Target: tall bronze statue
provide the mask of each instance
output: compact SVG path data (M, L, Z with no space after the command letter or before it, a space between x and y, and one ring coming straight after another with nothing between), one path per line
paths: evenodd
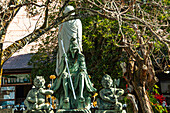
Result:
M59 100L59 108L66 109L81 109L87 108L85 109L90 109L91 100L90 97L90 92L95 92L96 90L93 86L88 75L86 67L85 58L83 54L82 53L82 28L81 21L78 19L74 19L76 20L71 20L67 22L62 23L59 28L59 32L58 37L59 48L57 56L56 72L57 76L58 76L53 85L52 88L55 92L56 96ZM75 9L71 6L67 6L64 12L65 13L69 12L70 11Z

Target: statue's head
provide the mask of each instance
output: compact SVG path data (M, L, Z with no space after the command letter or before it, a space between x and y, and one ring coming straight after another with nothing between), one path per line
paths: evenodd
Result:
M103 87L106 88L111 88L113 85L113 81L111 77L107 74L105 75L104 75L101 82Z
M36 88L44 88L45 86L44 87L45 83L45 79L41 76L36 76L36 78L34 80L34 84Z
M76 38L71 38L70 43L70 47L69 47L71 54L74 59L76 52L79 52L78 43Z
M64 15L65 14L75 9L74 8L74 7L69 5L69 6L66 7L64 11ZM72 15L76 14L74 13L70 14Z

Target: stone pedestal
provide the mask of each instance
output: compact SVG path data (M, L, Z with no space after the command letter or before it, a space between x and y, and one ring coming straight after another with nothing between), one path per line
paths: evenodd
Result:
M59 109L55 112L58 113L91 113L91 111L87 109Z
M26 109L25 113L54 113L54 111L52 110L35 110L27 111Z
M126 111L124 110L96 110L95 113L126 113Z
M13 113L15 112L11 109L0 109L0 113Z

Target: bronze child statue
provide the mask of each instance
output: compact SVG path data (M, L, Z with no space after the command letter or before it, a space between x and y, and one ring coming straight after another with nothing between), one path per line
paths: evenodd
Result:
M51 109L51 105L47 104L49 103L45 103L46 101L46 95L52 95L53 93L53 91L51 90L47 90L43 88L45 88L44 83L45 85L45 79L41 76L36 76L36 78L34 80L34 85L35 87L30 90L28 94L26 99L25 99L24 103L27 107L27 113L53 113L53 111Z
M99 91L100 98L98 98L97 103L100 111L101 110L116 110L121 111L122 109L122 103L118 102L118 97L124 94L124 90L119 88L113 87L113 85L117 85L116 84L109 75L105 74L107 75L103 76L101 83L102 81L102 85L104 88Z

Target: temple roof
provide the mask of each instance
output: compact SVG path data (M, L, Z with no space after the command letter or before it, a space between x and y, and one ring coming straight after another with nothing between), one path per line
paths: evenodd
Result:
M30 54L22 54L24 55L19 55L11 57L4 63L3 68L4 69L30 69L34 66L28 65L29 60L30 60L32 55Z

